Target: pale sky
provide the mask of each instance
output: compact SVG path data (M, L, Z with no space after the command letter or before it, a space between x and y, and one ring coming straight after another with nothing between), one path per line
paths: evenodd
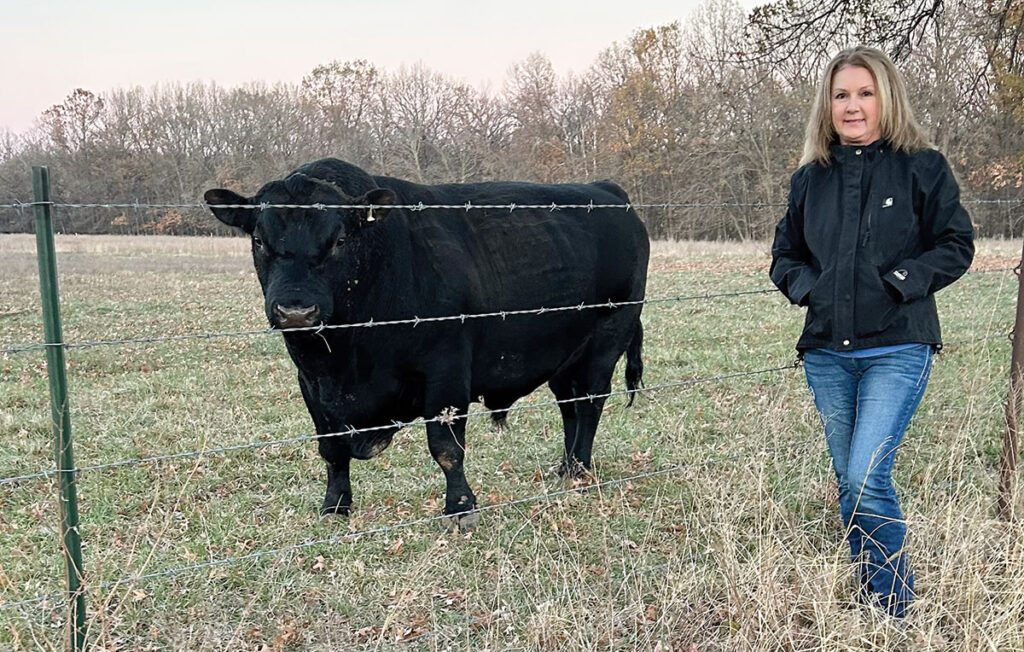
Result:
M61 102L74 88L83 88L99 94L115 88L171 82L212 81L227 87L253 81L297 83L316 66L334 60L365 59L385 71L422 62L426 67L476 86L499 90L510 66L537 51L549 57L558 73L583 72L603 49L628 37L635 29L683 21L703 0L333 0L179 0L169 3L108 0L0 0L0 127L19 132L29 129L42 111ZM738 0L746 12L767 0Z

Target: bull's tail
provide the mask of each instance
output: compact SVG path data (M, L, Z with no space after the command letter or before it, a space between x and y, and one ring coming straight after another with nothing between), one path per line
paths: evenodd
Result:
M643 386L642 376L643 372L643 362L642 358L643 340L643 328L638 315L637 317L636 326L632 337L627 347L626 354L626 359L625 376L627 389L631 391L637 390ZM637 393L631 393L627 406L632 406Z

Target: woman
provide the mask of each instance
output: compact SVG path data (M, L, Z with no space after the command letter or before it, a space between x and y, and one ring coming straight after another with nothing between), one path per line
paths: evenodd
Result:
M945 157L932 148L910 109L903 79L889 58L877 49L860 46L840 52L825 68L806 130L802 165L792 176L787 212L777 227L772 251L771 279L793 304L808 307L804 329L797 343L814 401L821 417L838 484L840 510L861 585L859 598L901 618L914 597L914 580L904 550L906 527L891 479L894 455L928 382L933 353L942 347L934 293L958 279L969 268L974 254L972 222L959 201L959 189Z

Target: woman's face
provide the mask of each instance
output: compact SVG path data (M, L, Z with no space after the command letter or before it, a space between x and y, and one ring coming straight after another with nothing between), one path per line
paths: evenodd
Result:
M863 67L850 65L842 68L835 72L832 79L831 110L832 123L842 145L867 145L880 138L879 105L877 90L874 79L869 70Z

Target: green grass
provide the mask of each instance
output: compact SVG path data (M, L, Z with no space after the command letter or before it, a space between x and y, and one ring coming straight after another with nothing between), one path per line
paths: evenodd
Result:
M970 275L938 296L948 350L936 361L931 384L901 451L894 473L911 529L909 544L922 598L904 625L849 607L854 590L838 517L829 463L801 372L795 369L649 392L627 410L623 396L609 399L595 448L598 478L607 481L683 465L678 472L487 511L475 531L453 534L433 522L102 589L103 583L435 517L443 504L443 476L427 452L423 428L403 430L385 455L352 465L357 508L350 520L317 518L325 471L312 443L271 445L242 451L83 473L79 483L91 642L108 650L249 650L398 649L533 650L1024 649L1024 529L995 518L996 479L1010 351L1007 338L973 341L1012 327L1017 277L1001 272ZM313 431L280 338L254 336L74 349L68 352L76 462L80 466L306 435ZM242 239L58 237L65 340L77 342L264 328L260 294ZM775 293L646 306L646 385L781 366L792 362L803 315ZM562 450L557 409L515 411L501 432L479 417L469 424L468 475L483 505L564 490L552 470ZM0 486L0 605L62 591L55 482L47 479ZM53 468L45 360L38 351L0 357L0 478ZM655 243L648 294L652 297L767 288L767 247ZM41 340L32 237L3 235L0 246L0 348ZM62 649L65 615L59 601L0 610L0 649ZM983 242L977 267L1013 267L1018 243ZM551 400L545 389L520 403Z

